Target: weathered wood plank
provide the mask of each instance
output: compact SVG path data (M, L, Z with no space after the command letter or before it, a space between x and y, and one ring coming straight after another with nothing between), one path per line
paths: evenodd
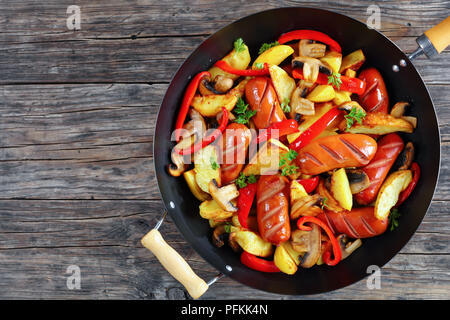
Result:
M166 299L174 295L178 298L186 298L180 290L180 286L159 264L151 254L139 244L139 239L155 224L163 207L159 201L41 201L0 201L0 213L2 217L0 224L0 287L18 288L12 291L4 290L0 291L0 298L48 298L139 299L143 298ZM400 298L441 299L447 297L449 285L447 266L449 262L448 225L436 224L434 219L442 220L442 215L449 217L445 202L433 202L432 208L417 233L400 253L382 269L381 290L368 290L365 280L330 294L305 297L313 299L329 298L344 299L357 297L361 299ZM184 240L168 216L161 230L167 241L186 258L196 272L206 280L218 273L197 255ZM230 279L221 280L206 293L205 299L221 298L245 299L249 296L272 299L306 298L297 296L292 297L265 293L247 288ZM78 265L81 270L81 290L68 290L66 286L66 270L69 265Z

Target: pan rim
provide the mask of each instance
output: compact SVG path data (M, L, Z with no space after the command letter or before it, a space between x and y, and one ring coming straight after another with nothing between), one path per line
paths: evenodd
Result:
M238 282L250 287L261 291L287 295L311 295L334 291L359 282L369 275L369 273L355 281L326 290L319 290L314 292L304 293L288 293L277 290L266 290L247 282L236 279L233 272L228 270L225 266L210 260L207 253L203 251L197 243L187 239L192 239L192 234L188 235L188 230L180 225L176 214L172 215L172 209L170 206L170 202L161 190L161 184L164 180L158 174L156 170L156 162L158 161L155 156L156 137L156 133L160 124L160 114L163 106L173 82L176 77L182 69L205 43L211 40L216 34L233 25L255 16L288 9L307 9L330 14L338 15L359 24L363 24L362 22L346 15L329 10L311 7L299 6L283 7L270 9L257 12L246 16L232 22L224 26L212 33L194 49L177 69L170 81L158 110L156 123L153 134L153 166L156 177L157 177L158 189L163 203L170 216L174 221L177 229L183 236L186 241L205 261L216 269ZM430 101L433 112L433 119L436 123L436 130L439 148L438 153L438 159L436 177L434 184L433 194L427 204L426 209L420 222L415 228L405 243L401 245L399 250L395 250L395 253L386 257L385 261L380 268L387 264L391 259L399 253L402 249L412 238L428 212L434 195L436 191L440 173L441 161L441 136L439 128L437 115L434 102L425 83L417 69L408 57L395 43L382 33L377 30L373 30L385 41L394 47L398 53L402 55L417 75L421 82L420 84L425 88L424 93ZM189 75L186 80L186 84L194 75Z

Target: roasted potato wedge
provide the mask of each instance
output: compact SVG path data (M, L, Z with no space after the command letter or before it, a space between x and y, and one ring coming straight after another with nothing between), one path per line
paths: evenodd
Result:
M204 192L209 194L209 184L214 178L220 187L221 179L220 168L213 168L212 165L213 162L218 163L218 159L216 147L212 145L209 145L204 148L198 151L194 156L194 165L195 179L200 189Z
M203 201L207 200L211 198L209 194L200 189L196 181L195 175L195 171L193 168L192 170L186 171L183 175L185 179L187 184L192 193L198 200Z
M279 168L280 157L288 152L289 148L282 143L276 139L270 139L267 143L262 146L260 150L258 150L257 154L250 159L249 164L247 164L242 173L247 176L252 175L261 175L266 174L269 172L277 172Z
M341 207L349 211L352 209L353 201L352 193L347 175L345 169L341 168L333 172L331 179L331 192L333 196L338 202Z
M290 186L290 200L291 206L296 201L304 197L308 196L308 194L305 190L303 186L298 181L294 180L292 180Z
M381 187L376 200L375 205L374 213L376 218L381 220L386 218L389 214L391 209L395 206L398 200L399 194L406 189L412 180L412 172L409 170L399 170L389 175L386 179Z
M323 57L319 59L323 63L331 68L333 72L338 73L339 73L340 68L342 63L342 54L335 51L328 51Z
M199 207L200 215L202 218L206 219L221 220L225 220L233 216L233 212L229 212L221 208L218 203L214 200L212 199L213 200L208 200L201 203Z
M396 118L390 115L381 113L367 113L366 116L362 122L362 124L355 123L346 131L346 120L342 121L339 125L339 129L350 133L374 134L383 135L394 132L401 132L412 133L414 129L413 125L409 122L405 120L400 118Z
M336 95L335 92L334 88L330 85L318 85L308 94L306 98L311 101L314 102L326 102L334 99Z
M294 49L291 46L287 45L278 45L268 49L258 56L256 60L254 61L253 66L253 67L258 63L267 63L270 65L278 65L289 56L294 53Z
M277 267L284 273L291 275L295 273L297 270L297 265L291 256L283 245L281 243L276 249L274 255L274 262Z
M192 107L197 111L203 116L208 117L213 117L217 115L222 109L223 106L230 112L234 107L239 98L243 96L245 86L248 80L243 80L234 88L225 94L216 94L204 96L198 95L194 96L191 103Z
M337 105L341 105L342 103L351 101L351 92L345 91L336 90L335 93L335 98L333 99L333 103Z
M231 237L247 252L257 256L264 257L270 256L273 252L272 244L264 240L257 234L251 231L245 230L239 230L231 233Z
M292 93L296 87L296 83L294 79L290 77L288 73L284 70L276 65L271 65L269 68L269 72L280 103L290 100Z
M338 72L343 73L346 69L350 69L356 71L357 71L365 61L366 59L362 50L360 49L359 49L349 54L342 59L342 63L340 67L340 71Z
M225 61L233 68L243 70L247 68L251 60L248 47L244 43L244 50L237 52L234 49L221 59ZM228 73L217 67L213 66L209 71L211 75L211 80L214 80L216 76L221 75L234 80L238 79L240 76Z

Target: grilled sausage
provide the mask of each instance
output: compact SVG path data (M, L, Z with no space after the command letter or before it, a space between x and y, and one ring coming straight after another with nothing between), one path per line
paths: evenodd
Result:
M388 222L388 218L381 220L377 219L374 214L374 207L362 207L353 209L350 211L344 211L338 212L326 211L320 214L316 217L328 225L334 234L341 234L343 233L352 238L366 238L379 235L385 232L389 223Z
M373 68L369 68L362 71L358 77L361 81L362 80L366 82L366 90L359 98L362 107L368 112L378 112L387 114L389 106L389 99L386 87L383 79L380 73L377 69Z
M258 111L252 119L256 127L259 129L267 128L270 124L281 121L286 119L285 115L281 108L276 92L269 78L265 77L255 77L248 82L245 87L245 97L251 109Z
M244 124L232 123L226 127L224 134L220 137L219 144L219 153L221 168L221 180L223 185L227 184L237 178L242 169L245 164L248 146L251 139L251 131Z
M291 231L290 229L289 214L289 181L285 176L277 175L268 176L264 175L260 177L257 186L257 216L259 231L263 239L271 243L276 245L282 242L289 240Z
M355 198L358 203L363 205L367 205L374 201L383 182L395 161L398 156L404 147L404 143L401 137L395 133L391 133L381 138L378 142L377 152L374 157L368 165L362 168L369 178L370 183L369 187L356 194Z
M340 134L316 139L301 149L298 154L296 161L299 166L300 170L303 174L316 175L336 168L359 167L366 165L371 161L375 154L377 149L377 144L375 140L367 135L359 134Z

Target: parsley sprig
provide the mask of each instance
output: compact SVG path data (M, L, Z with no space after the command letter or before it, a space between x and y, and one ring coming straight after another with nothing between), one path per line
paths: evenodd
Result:
M261 54L267 50L275 46L279 45L279 42L277 41L270 43L263 43L261 47L260 48L258 53Z
M242 38L237 38L239 39L235 40L234 45L235 52L240 52L244 50L245 50L245 44Z
M210 159L211 168L214 170L219 169L220 166L219 165L212 156Z
M326 207L328 208L327 202L328 198L327 197L323 197L322 201L321 202L321 208L323 211L324 207Z
M253 175L246 176L241 172L239 176L236 180L235 182L236 184L239 188L243 188L247 186L248 184L255 183L257 180L255 176Z
M290 99L289 98L285 98L281 104L281 108L283 111L283 112L287 113L291 111L291 108L289 104L290 103Z
M346 115L344 117L346 121L346 131L348 131L354 123L355 121L359 124L362 124L362 120L365 118L366 114L366 112L360 108L354 107L352 107L351 111Z
M255 68L258 69L263 69L264 67L264 63L260 62L259 63L255 63Z
M390 231L394 231L393 230L398 227L399 223L398 222L399 217L400 219L401 214L398 210L397 208L393 208L389 216L389 219Z
M340 88L341 83L342 85L341 75L338 73L333 72L328 78L328 84L330 84L335 87L339 90Z
M296 173L299 168L298 167L294 165L290 165L291 162L296 158L298 154L295 150L289 149L289 151L280 157L279 166L282 170L281 175L286 176L288 176Z
M233 110L236 115L237 113L237 118L233 121L240 124L246 124L249 122L250 118L254 116L256 114L256 110L249 110L249 105L245 103L243 99L239 98Z

